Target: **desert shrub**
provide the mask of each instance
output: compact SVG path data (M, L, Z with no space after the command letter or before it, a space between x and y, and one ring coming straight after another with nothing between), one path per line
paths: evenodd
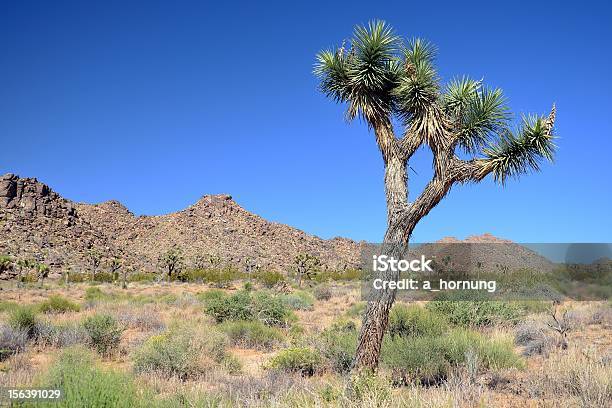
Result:
M115 281L115 278L112 273L101 271L100 272L96 272L94 275L94 281L96 282L111 283Z
M320 285L315 288L313 292L316 299L322 301L326 301L331 299L333 295L333 293L330 287L325 285Z
M107 298L107 295L98 287L93 286L95 287L88 287L85 292L85 300L90 301L92 301L103 300Z
M316 348L325 359L330 369L335 372L342 374L347 373L350 371L357 346L357 341L358 335L355 326L350 326L341 324L337 324L322 332L316 342Z
M209 298L206 303L205 308L206 313L211 316L219 323L229 320L253 320L255 316L251 306L251 295L247 292L241 291L230 296L214 297Z
M430 311L417 305L408 305L397 303L391 310L389 317L388 331L391 336L438 336L448 330L448 324L445 319L438 314Z
M230 320L259 320L267 325L274 326L285 326L292 316L291 312L283 302L281 298L264 292L260 292L253 294L245 291L241 291L229 296L209 299L206 303L205 311L215 319L218 323Z
M13 355L25 350L26 344L29 336L25 330L5 325L0 325L0 361L2 361Z
M0 312L11 312L18 308L19 304L15 302L11 301L1 301L0 299Z
M259 271L254 274L254 279L261 284L267 288L271 288L277 284L284 281L286 279L282 273L275 271L270 271L266 270L264 271Z
M383 363L393 371L395 381L402 383L419 383L427 385L436 384L446 379L452 367L466 364L466 356L472 355L482 362L483 368L499 368L522 367L523 362L513 351L513 346L511 338L500 338L488 339L479 333L464 329L455 329L441 336L437 335L414 337L389 336L384 340L382 354Z
M538 355L542 354L546 355L555 344L556 342L549 329L543 324L533 321L527 321L518 325L515 329L515 342L517 345L524 346L523 355L527 356Z
M240 347L260 349L268 350L283 342L283 335L278 329L271 327L265 325L259 321L229 321L224 323L220 326L220 330L227 334L232 344Z
M364 312L366 308L366 302L358 302L350 306L346 313L348 317L360 317Z
M54 313L77 312L80 310L80 306L66 298L59 295L52 295L46 300L38 305L39 310L43 313Z
M444 316L453 324L465 327L490 326L490 325L510 323L517 323L525 313L523 308L517 304L503 301L455 300L436 300L428 303L426 307L433 312Z
M363 279L363 271L356 269L346 269L344 270L327 270L321 271L315 276L315 280L320 282L335 281L355 281Z
M366 406L378 407L389 406L389 401L392 395L392 388L390 382L385 378L365 370L350 378L347 389L347 395L351 400Z
M137 272L129 275L127 279L130 282L151 282L155 280L156 276L156 275L152 273Z
M211 289L204 292L200 292L196 294L196 298L200 301L206 305L207 305L209 301L217 301L228 296L222 290L216 289Z
M308 292L302 291L296 291L290 294L282 295L281 298L284 304L288 307L293 310L310 310L313 308L314 300L312 296Z
M236 363L225 351L227 339L224 335L210 328L205 331L199 332L191 328L175 326L158 335L150 337L134 355L134 370L138 373L156 372L169 377L177 377L181 379L193 378L203 373L215 363L230 366Z
M125 326L132 329L138 329L147 331L156 330L161 330L165 328L165 325L160 315L155 311L145 309L147 310L125 310L118 314L117 318L120 323Z
M85 319L83 326L89 337L89 344L102 355L108 355L119 345L122 333L124 329L120 327L117 321L113 316L105 314L96 314Z
M252 305L255 318L270 326L285 326L295 318L292 312L287 308L280 296L274 296L265 292L257 292L252 295Z
M59 348L66 347L78 344L87 344L89 340L88 334L84 327L80 325L69 323L56 325L49 321L44 320L37 323L37 330L36 342L41 345L57 347Z
M63 393L63 398L52 403L53 407L113 407L123 408L146 406L138 398L139 393L129 377L118 372L103 370L97 366L93 357L87 350L79 347L73 347L63 351L50 369L41 385L46 388L61 389Z
M249 292L253 290L254 288L254 286L252 282L245 282L243 288L245 291Z
M527 391L531 397L539 399L546 396L556 398L563 396L570 397L567 406L594 407L608 407L612 398L612 364L603 360L592 350L569 349L566 353L552 355L530 379L531 384L528 383Z
M415 382L427 385L437 383L445 379L449 372L450 364L445 357L443 345L442 341L438 338L434 337L404 337L396 336L394 337L388 337L384 340L382 355L383 363L393 371L393 377L395 382L406 383Z
M214 269L213 268L207 269L192 269L183 271L177 275L177 279L184 282L202 282L211 284L220 287L227 287L233 281L240 279L243 275L237 270L230 267L224 267L226 268Z
M68 275L67 281L70 283L82 283L87 281L88 280L88 276L84 273L76 272L69 272ZM66 281L65 275L66 273L65 271L63 280Z
M12 311L9 319L9 323L13 328L18 329L24 331L29 339L33 339L36 335L37 315L36 311L33 307L29 306L20 306Z
M275 369L287 372L299 373L304 376L312 376L321 369L322 360L318 352L309 348L291 348L280 351L268 363L267 367L271 369Z

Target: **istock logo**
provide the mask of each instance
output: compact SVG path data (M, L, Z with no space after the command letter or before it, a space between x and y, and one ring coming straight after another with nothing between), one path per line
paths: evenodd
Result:
M394 271L405 272L409 271L416 272L433 272L433 269L429 265L432 261L431 259L427 259L422 254L420 259L407 260L403 259L398 260L391 256L385 255L373 255L373 271L384 272L389 271Z

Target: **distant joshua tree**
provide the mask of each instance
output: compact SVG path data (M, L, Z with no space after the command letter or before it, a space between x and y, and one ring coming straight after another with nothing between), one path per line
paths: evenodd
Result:
M298 254L294 259L296 270L296 276L298 287L301 288L302 282L304 278L308 279L312 279L319 269L321 265L320 260L316 257L309 254Z
M443 85L434 66L435 47L419 38L404 43L385 22L377 21L356 28L347 53L343 47L319 52L314 73L319 77L321 90L334 101L347 104L347 120L360 117L373 132L384 163L385 173L384 178L387 208L387 226L382 249L387 255L399 258L406 252L410 236L418 222L447 195L453 185L479 182L489 175L503 186L509 178L538 169L542 159L552 160L554 151L553 132L556 111L554 105L549 116L525 116L519 128L511 131L509 110L501 90L485 87L482 81L461 77ZM372 292L363 318L354 365L356 369L377 367L383 338L387 326L389 312L396 296L395 288ZM420 146L427 146L433 154L433 176L420 195L409 201L407 171L410 159ZM397 272L384 272L379 277L385 281L398 280ZM402 125L397 135L394 122Z
M17 283L18 287L22 287L24 279L23 272L25 270L27 275L27 273L31 270L35 268L36 267L36 263L35 261L30 259L22 258L23 259L18 259L16 263L18 272Z
M244 259L244 266L245 272L248 276L248 280L251 281L253 272L257 269L258 265L255 260L255 259L248 257Z
M122 268L123 264L122 260L118 257L113 257L115 258L112 258L109 265L113 279L114 281L118 281L119 277L119 275L118 271Z
M44 283L44 280L48 277L50 270L49 266L43 263L38 263L36 266L37 276L37 280L41 281L40 282L40 287L43 287Z
M12 269L14 265L14 261L12 257L10 256L4 255L0 255L0 273L7 271L10 269Z
M102 260L102 256L100 252L92 248L87 251L87 259L88 259L91 270L91 279L92 283L95 279L95 276L100 265Z
M219 255L215 254L209 254L205 256L207 260L209 265L209 268L214 269L219 269L220 266L222 262L222 258Z
M178 246L174 246L161 255L159 259L159 264L167 278L167 281L170 282L173 274L179 272L182 268L184 259L182 254L182 250Z

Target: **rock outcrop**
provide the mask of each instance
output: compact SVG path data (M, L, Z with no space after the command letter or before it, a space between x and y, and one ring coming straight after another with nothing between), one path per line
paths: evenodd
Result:
M49 264L55 273L68 268L77 271L89 270L88 254L91 249L102 255L103 263L115 257L121 257L127 266L143 271L156 271L158 256L176 244L182 249L187 264L199 255L218 255L225 263L241 267L247 257L262 267L286 272L291 268L294 256L301 252L317 255L328 268L342 268L356 266L359 260L360 244L344 238L325 240L288 226L270 222L245 210L228 195L207 195L185 210L161 216L136 216L116 200L93 205L72 202L63 198L38 180L8 174L0 177L0 253L33 259Z

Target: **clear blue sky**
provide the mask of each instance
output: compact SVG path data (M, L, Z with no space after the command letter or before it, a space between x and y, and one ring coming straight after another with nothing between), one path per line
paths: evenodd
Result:
M612 8L604 2L481 2L339 2L153 2L41 2L18 1L0 3L0 173L11 172L40 179L69 199L91 203L117 198L136 214L160 214L182 209L207 193L230 193L243 207L271 220L289 224L322 237L342 236L379 242L386 228L382 162L373 137L360 122L345 123L342 108L318 93L312 71L315 53L350 36L354 25L377 17L389 21L404 37L423 36L439 46L438 67L444 80L464 73L504 89L514 112L548 112L553 101L558 105L557 133L561 136L556 164L543 166L543 171L499 188L491 182L457 188L416 227L415 241L431 241L450 234L459 237L486 232L523 242L611 242L612 82L611 74ZM411 175L411 194L423 187L430 170L429 156L422 151L412 164L420 176Z

